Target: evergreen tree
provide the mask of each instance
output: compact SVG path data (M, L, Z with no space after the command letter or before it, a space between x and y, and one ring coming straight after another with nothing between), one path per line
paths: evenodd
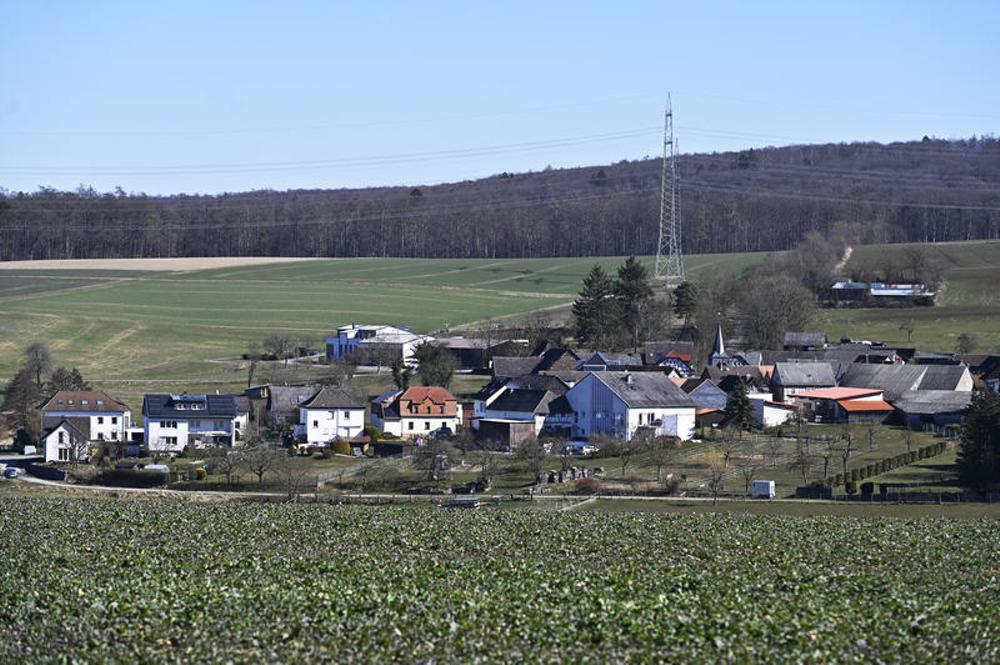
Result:
M754 419L753 406L748 396L748 391L746 383L741 380L728 398L726 407L724 412L729 423L733 426L743 430L751 429L755 423Z
M423 384L427 386L440 386L448 389L456 368L455 362L452 356L445 348L429 342L425 342L414 348L414 356L419 363L417 371Z
M393 381L398 389L404 391L409 388L413 373L412 368L402 361L397 359L392 366Z
M673 295L674 301L673 309L675 314L684 320L685 325L689 324L697 308L697 288L693 283L685 281L676 288Z
M575 319L576 336L580 345L597 349L606 347L614 336L616 320L615 311L617 304L614 298L614 282L600 265L595 265L584 280L582 290L571 308Z
M1000 480L1000 394L987 390L974 392L961 432L957 463L961 480L965 485L978 489L985 489Z
M42 400L42 394L35 380L35 374L31 369L23 368L17 372L13 379L9 382L5 390L4 409L8 426L13 430L21 430L31 442L37 441L40 435L40 413L38 409Z
M62 390L90 390L91 386L85 381L77 368L68 369L64 367L58 367L52 373L45 385L45 392L50 395Z
M619 305L622 322L627 327L631 340L633 351L637 349L645 310L653 300L654 293L648 271L634 256L630 256L618 269L614 291Z

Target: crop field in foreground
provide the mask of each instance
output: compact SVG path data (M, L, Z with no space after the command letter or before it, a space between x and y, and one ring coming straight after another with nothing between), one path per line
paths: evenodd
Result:
M808 518L772 516L547 513L491 510L445 511L429 508L304 505L196 504L158 500L0 498L1 568L0 661L78 661L457 662L719 662L996 662L1000 656L1000 613L995 556L1000 540L995 520Z

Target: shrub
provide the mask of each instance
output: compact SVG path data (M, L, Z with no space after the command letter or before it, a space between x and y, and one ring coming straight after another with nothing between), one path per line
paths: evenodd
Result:
M870 482L865 482L860 485L860 491L863 496L871 496L874 492L874 483Z
M601 480L592 476L579 478L575 482L575 487L577 492L583 494L591 494L599 492L602 486Z
M197 480L204 480L207 476L207 470L203 467L198 467L194 469L195 475Z
M849 478L850 482L855 483L859 480L859 472L857 468L850 470L849 474Z
M337 439L330 445L335 453L343 455L350 455L351 451L349 441L341 439Z
M845 490L847 494L852 495L857 492L857 487L856 482L852 481L845 482Z

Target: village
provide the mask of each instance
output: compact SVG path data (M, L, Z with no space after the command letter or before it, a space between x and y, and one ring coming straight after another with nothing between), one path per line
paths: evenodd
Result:
M865 340L829 340L822 331L788 331L780 351L734 347L719 324L707 359L699 364L693 340L646 341L636 353L585 351L547 342L528 349L528 339L426 335L398 325L353 323L326 338L323 363L350 362L360 372L392 372L394 388L368 397L348 384L253 384L240 394L195 394L182 391L144 395L140 422L128 405L114 395L70 382L37 405L40 437L19 444L27 474L56 481L230 489L241 473L276 486L282 465L295 464L293 489L406 493L613 494L756 497L857 498L887 498L940 496L942 486L958 499L965 491L942 474L912 482L899 469L923 471L921 463L941 470L954 461L957 437L976 390L996 391L1000 381L1000 355L941 353ZM455 376L470 379L479 390L455 395L449 388Z

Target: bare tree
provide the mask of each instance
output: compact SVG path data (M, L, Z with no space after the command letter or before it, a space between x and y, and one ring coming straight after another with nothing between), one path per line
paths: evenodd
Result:
M544 445L535 438L529 438L519 443L515 452L515 457L519 462L523 463L532 475L535 483L539 482L541 477L541 472L548 458L548 454L545 449Z
M44 382L43 377L51 371L52 367L52 363L51 354L47 346L41 342L33 342L25 348L25 369L29 371L35 380L36 384L39 389L43 388Z
M851 435L847 435L844 439L844 446L841 450L841 454L843 469L843 473L846 477L850 457L853 451L853 438Z
M426 445L418 447L413 456L415 467L427 472L427 479L431 481L441 480L455 459L455 450L448 441L439 438L430 440Z
M731 427L725 427L720 430L720 437L716 444L716 446L722 457L727 469L731 459L740 446L740 433L738 429Z
M877 428L873 425L869 425L867 428L867 438L869 447L869 451L875 451L876 449L875 443L877 431Z
M792 463L792 467L801 473L804 485L808 480L812 466L812 461L807 449L800 438L796 443L796 451Z
M270 355L279 360L284 360L284 364L287 366L288 360L294 351L295 347L295 341L293 337L287 333L281 332L276 332L267 336L263 341L263 347Z
M241 457L244 464L247 469L258 478L258 484L263 484L264 475L275 465L277 455L283 454L282 452L268 446L258 439L254 438L245 444L244 448L241 452Z
M280 454L275 457L273 468L286 492L287 499L291 501L297 500L302 491L307 487L310 474L310 469L309 465L288 454Z
M713 505L716 505L719 494L723 491L726 472L728 466L724 459L722 454L718 451L712 451L706 457L709 469L708 487L713 497Z
M240 469L243 463L240 451L219 448L215 450L210 458L210 462L213 472L225 474L226 479L226 484L231 487L239 469Z
M247 386L248 388L252 386L254 377L258 364L262 358L262 356L259 345L255 340L248 343L247 351L245 355L247 360Z
M653 437L649 440L645 448L644 455L645 460L656 469L656 481L661 482L662 468L666 465L670 458L672 451L681 446L680 438L662 435Z
M906 446L907 452L910 452L912 449L914 439L914 435L913 431L908 428L904 428L902 432L902 437Z
M745 494L750 495L750 488L760 464L757 454L756 446L753 437L748 437L744 442L741 448L741 453L738 464L740 472L745 482Z

